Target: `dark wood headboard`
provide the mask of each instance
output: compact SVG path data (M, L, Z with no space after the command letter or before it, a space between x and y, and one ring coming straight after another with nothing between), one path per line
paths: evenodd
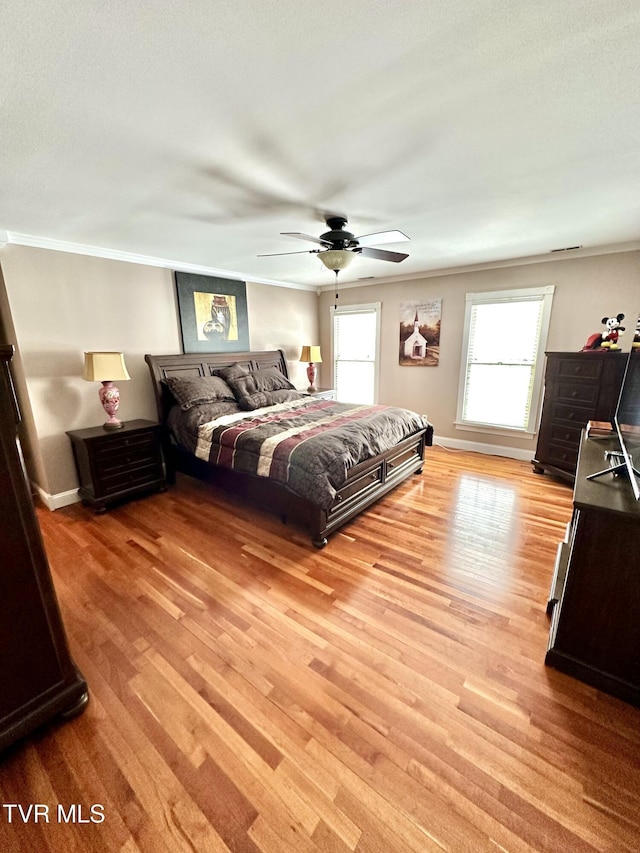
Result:
M289 379L286 357L283 350L253 352L196 353L190 354L144 355L152 376L159 421L164 424L170 409L176 403L162 380L170 376L187 377L203 377L213 375L214 371L237 362L245 369L251 371L275 367Z

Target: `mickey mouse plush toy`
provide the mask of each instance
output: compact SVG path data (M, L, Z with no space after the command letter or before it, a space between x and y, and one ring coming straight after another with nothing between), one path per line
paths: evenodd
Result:
M636 326L634 335L634 339L632 345L632 349L640 349L640 315L636 322Z
M625 315L620 312L617 316L609 318L605 317L600 321L605 325L606 330L602 337L601 347L606 349L615 350L619 349L618 338L625 332L625 327L620 325Z

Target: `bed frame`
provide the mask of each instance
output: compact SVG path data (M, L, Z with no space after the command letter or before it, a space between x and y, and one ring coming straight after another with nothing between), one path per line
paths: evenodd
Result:
M177 354L169 355L146 355L145 359L150 369L158 412L158 418L162 426L162 439L169 483L175 483L175 472L184 473L215 484L260 506L278 512L285 523L290 520L304 525L310 530L313 544L320 549L326 545L328 536L413 474L422 472L425 446L431 443L431 432L423 429L411 435L392 448L352 468L342 489L338 492L332 509L327 511L292 493L283 485L264 478L217 467L199 459L175 442L166 425L169 410L175 403L163 380L168 377L202 377L212 375L213 371L237 362L248 371L274 367L289 378L286 356L282 350L258 352Z

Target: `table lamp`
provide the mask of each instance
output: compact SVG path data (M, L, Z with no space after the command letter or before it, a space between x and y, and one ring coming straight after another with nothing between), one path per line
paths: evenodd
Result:
M108 420L103 424L104 430L116 430L123 427L124 423L116 417L120 398L119 389L114 385L114 381L130 380L122 352L85 352L83 378L88 381L98 381L102 383L99 393L100 401L108 416Z
M308 346L303 346L300 358L300 362L308 362L307 373L307 377L309 382L308 393L314 393L318 390L315 384L317 373L316 363L322 363L321 351L319 345L312 345Z

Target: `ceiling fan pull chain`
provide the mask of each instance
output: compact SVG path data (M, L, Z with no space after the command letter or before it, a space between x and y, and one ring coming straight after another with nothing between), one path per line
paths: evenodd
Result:
M338 277L338 270L334 270L336 278L336 290L334 306L334 311L337 310L337 303L339 296L339 295L337 291Z

